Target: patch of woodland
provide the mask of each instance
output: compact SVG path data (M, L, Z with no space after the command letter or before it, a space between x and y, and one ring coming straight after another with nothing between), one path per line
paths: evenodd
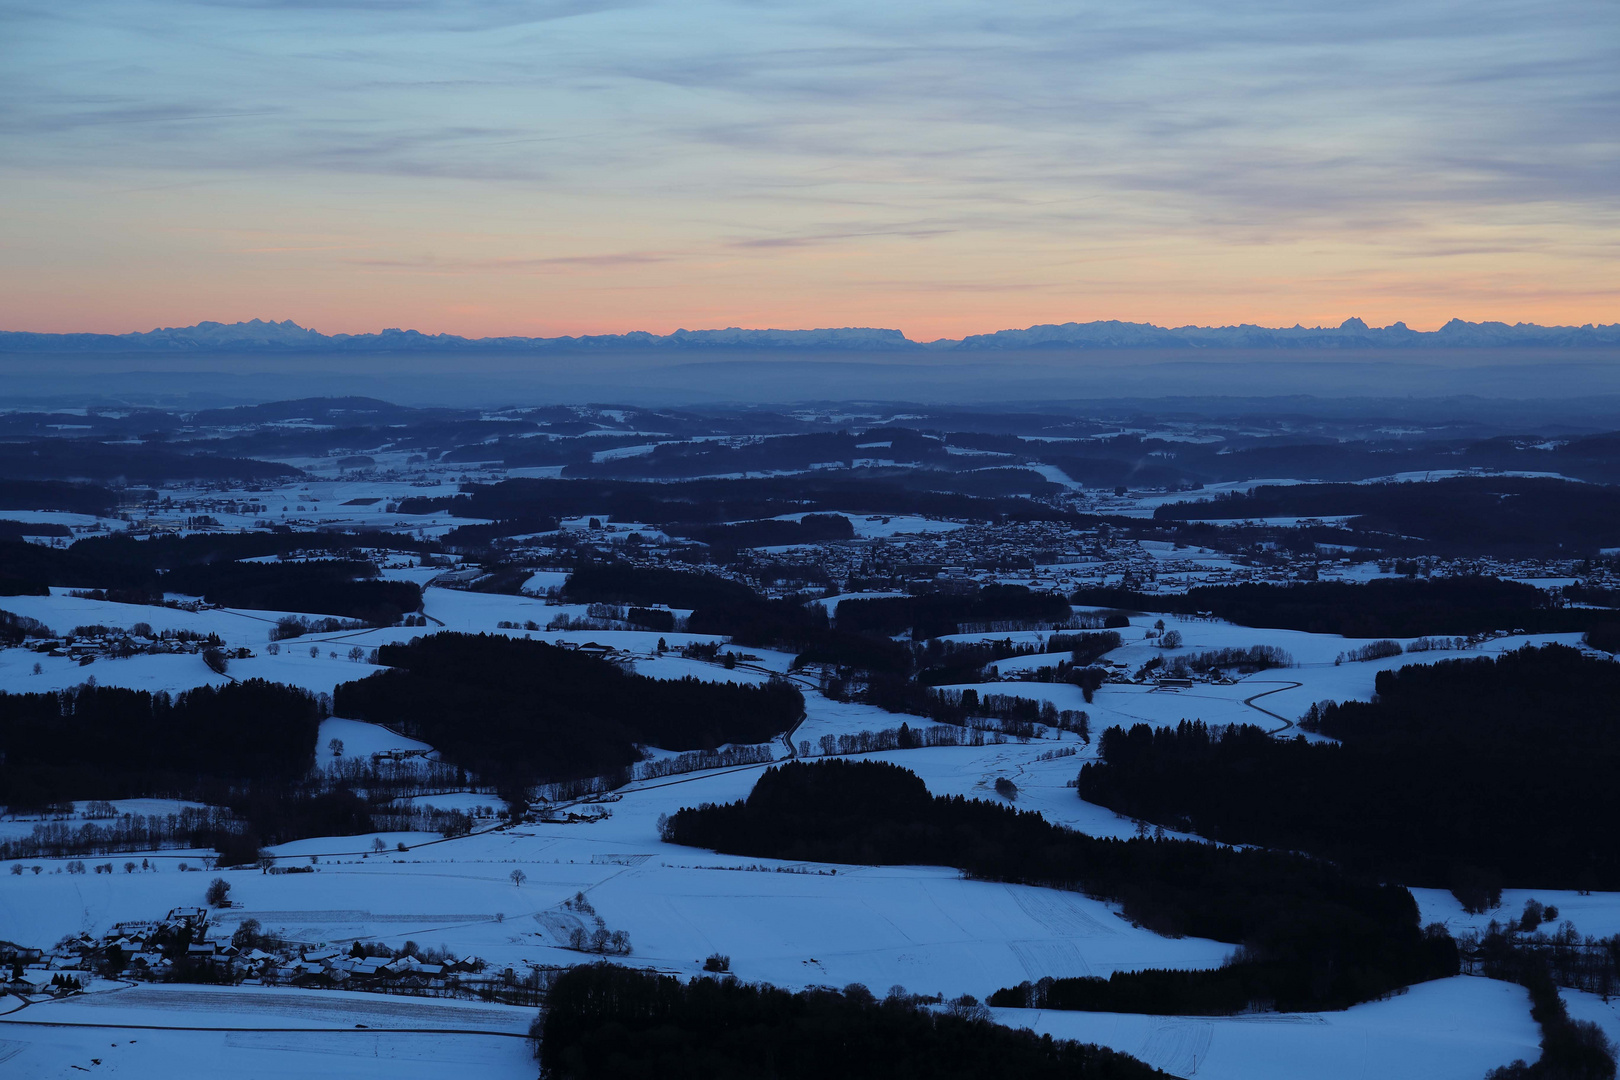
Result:
M653 566L638 566L622 562L581 562L569 576L562 589L562 598L574 603L600 603L650 605L661 604L672 608L693 609L719 604L751 603L759 598L747 585L711 574Z
M102 485L58 480L23 480L6 478L0 480L0 510L53 510L110 517L116 513L120 502L119 494Z
M611 773L640 760L640 744L675 750L712 750L726 743L762 743L790 729L803 713L803 697L796 688L778 679L762 685L682 679L660 680L634 674L607 659L537 641L498 635L442 633L379 649L379 662L388 669L336 688L333 709L339 715L386 724L435 746L445 758L487 777L519 785Z
M1579 941L1568 923L1555 937L1539 933L1523 936L1494 922L1484 935L1463 941L1467 972L1520 984L1528 990L1532 1004L1531 1014L1541 1028L1540 1057L1534 1062L1519 1060L1489 1072L1485 1080L1613 1080L1616 1075L1615 1048L1598 1024L1570 1017L1558 986L1570 986L1602 994L1607 1001L1615 983L1616 962L1620 959L1620 936L1603 941Z
M1620 665L1551 644L1492 657L1450 660L1377 673L1375 700L1315 706L1304 723L1337 743L1274 738L1253 726L1220 727L1185 721L1174 727L1111 728L1101 736L1099 761L1082 768L1079 797L1131 816L1218 840L1306 851L1407 884L1450 888L1470 907L1484 909L1502 886L1574 889L1620 889L1620 849L1613 843L1612 824L1620 813Z
M853 539L856 535L853 525L847 517L837 514L806 514L799 521L768 519L720 525L675 526L676 534L700 541L722 551L735 551L740 549L784 545L821 543Z
M289 479L304 475L302 471L282 463L208 453L189 453L156 441L133 447L124 439L106 443L99 439L47 438L0 443L0 474L14 480L57 481L80 480L108 483L155 485L184 480L222 480L255 481Z
M189 593L223 605L335 615L387 625L420 606L420 590L414 583L377 581L375 567L358 556L363 548L421 552L428 546L413 538L384 533L268 532L158 537L142 541L123 535L82 539L65 550L0 540L0 595L48 595L51 586L99 591L104 599L133 603L160 603L164 592ZM334 555L339 558L307 562L240 563L235 560L296 554Z
M1092 1044L1081 1044L993 1024L986 1008L966 996L940 1010L896 987L881 1001L862 985L794 991L729 978L695 977L689 981L611 964L590 964L566 969L549 987L533 1031L545 1080L629 1080L655 1076L670 1080L817 1080L827 1077L892 1080L927 1077L942 1080L1144 1080L1167 1075L1127 1055Z
M51 693L0 694L0 802L16 808L35 808L66 800L147 797L196 798L211 782L291 782L302 778L313 765L316 736L324 711L317 697L299 688L253 679L217 687L202 686L176 694L88 684Z
M369 561L321 560L306 562L276 562L268 563L224 562L188 565L170 571L160 579L165 591L202 596L205 601L225 607L312 613L355 619L376 626L390 626L421 607L421 589L415 582L378 580L376 567Z
M989 585L960 593L940 592L901 597L843 599L837 604L836 625L841 631L879 634L887 637L907 632L918 641L962 632L962 624L1006 623L1048 627L1066 623L1073 614L1067 599L1057 594L1033 591L1020 585Z
M1211 500L1169 504L1155 509L1154 520L1246 520L1273 517L1323 518L1352 515L1345 528L1368 537L1398 537L1428 541L1428 551L1505 556L1556 552L1562 557L1597 553L1620 536L1620 492L1611 487L1550 478L1512 477L1458 477L1418 483L1310 484L1259 487L1250 492L1223 494ZM1611 475L1615 467L1612 457L1607 467Z
M1616 619L1613 611L1561 607L1550 595L1531 585L1488 577L1448 577L1444 578L1378 579L1364 583L1306 582L1284 585L1253 583L1230 586L1201 586L1178 595L1145 594L1114 587L1082 588L1071 597L1076 604L1119 607L1193 615L1208 614L1244 626L1286 629L1361 638L1399 638L1432 635L1464 635L1516 630L1533 633L1573 632Z
M745 801L682 809L664 823L665 840L760 858L876 865L913 864L954 866L970 877L1071 890L1121 904L1126 919L1162 935L1206 937L1243 946L1228 965L1217 970L1125 973L1083 984L1083 994L1049 1006L1164 1013L1229 1013L1251 1008L1306 1009L1343 1008L1458 969L1455 947L1448 936L1420 931L1417 905L1406 889L1375 883L1308 856L1171 839L1099 839L1052 824L1039 814L981 800L932 796L920 777L884 762L832 760L767 769ZM1023 1004L1022 989L1012 987L1004 1004Z

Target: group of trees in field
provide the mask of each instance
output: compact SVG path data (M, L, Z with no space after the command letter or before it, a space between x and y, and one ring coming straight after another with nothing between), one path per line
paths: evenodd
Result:
M1597 1024L1572 1018L1558 987L1565 986L1600 994L1607 1000L1613 992L1620 970L1620 935L1606 940L1580 939L1568 922L1553 936L1535 930L1525 935L1493 922L1484 934L1466 936L1460 943L1466 973L1519 983L1529 991L1532 1005L1531 1014L1541 1028L1540 1057L1533 1064L1520 1060L1487 1073L1487 1080L1613 1080L1616 1074L1615 1048Z
M1038 814L984 801L931 796L923 782L909 771L885 762L833 760L767 769L745 801L683 809L667 820L666 835L673 842L749 856L862 864L933 864L954 866L973 877L1066 889L1121 903L1127 918L1160 934L1203 936L1244 946L1236 960L1215 971L1143 972L1078 983L1073 995L1052 1006L1171 1013L1228 1013L1260 1005L1288 1010L1347 1007L1405 985L1456 972L1458 958L1451 938L1420 931L1417 905L1407 890L1356 877L1326 862L1295 854L1163 839L1101 840L1054 825Z
M1612 611L1561 607L1547 593L1531 585L1488 577L1458 577L1417 579L1378 579L1361 584L1344 582L1307 582L1285 585L1256 583L1195 587L1182 594L1143 594L1119 588L1084 588L1073 594L1075 604L1104 605L1193 615L1206 613L1244 626L1287 629L1357 638L1402 638L1426 635L1468 635L1515 628L1531 632L1572 632L1615 620Z
M185 807L168 814L109 814L103 818L83 821L53 820L36 823L28 835L0 841L0 860L149 851L169 847L216 847L225 837L241 833L244 823L225 807Z
M655 679L632 674L605 659L541 642L498 635L443 633L381 648L379 657L386 670L335 689L334 710L340 715L383 722L434 745L447 758L490 779L519 784L598 774L625 768L640 759L637 743L675 750L714 749L726 743L761 743L789 729L803 713L803 695L788 683L776 680L762 685Z
M929 1077L944 1080L1146 1080L1166 1075L1120 1052L992 1024L985 1009L968 997L938 1011L896 986L882 1001L861 985L793 991L726 978L695 977L689 981L611 964L576 965L558 976L549 988L533 1032L544 1079L553 1080L620 1080L656 1076L669 1080L740 1080L754 1077L799 1080Z
M1611 824L1620 814L1620 667L1552 644L1491 658L1460 659L1378 673L1375 700L1314 707L1306 723L1336 744L1273 738L1254 726L1222 728L1187 721L1173 728L1111 728L1102 735L1099 761L1081 770L1079 796L1128 815L1221 840L1308 851L1410 884L1453 888L1469 906L1481 906L1499 886L1587 889L1620 889L1620 848L1613 843Z

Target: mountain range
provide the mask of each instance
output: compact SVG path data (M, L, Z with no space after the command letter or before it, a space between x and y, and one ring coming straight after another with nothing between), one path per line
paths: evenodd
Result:
M290 321L202 322L192 326L120 334L0 332L0 352L373 352L378 353L474 351L487 352L724 349L875 352L1077 349L1291 349L1358 350L1517 347L1582 348L1620 346L1620 324L1567 326L1452 320L1435 331L1414 331L1401 322L1379 328L1352 317L1336 327L1188 326L1170 328L1115 320L1041 325L929 342L910 341L900 330L867 328L797 330L755 329L677 330L665 336L643 332L554 338L512 336L477 338L395 329L369 334L323 334Z

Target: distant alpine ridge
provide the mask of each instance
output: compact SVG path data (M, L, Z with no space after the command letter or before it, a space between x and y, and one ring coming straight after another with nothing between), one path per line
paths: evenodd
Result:
M644 332L553 338L518 337L471 338L390 328L374 334L323 334L288 321L210 322L117 335L0 332L0 352L301 352L555 351L644 349L878 351L975 351L1051 349L1379 349L1517 347L1579 348L1620 346L1620 324L1572 327L1452 320L1434 332L1413 331L1401 321L1379 329L1352 317L1336 327L1271 328L1252 325L1165 328L1150 324L1115 321L1051 324L932 342L915 342L893 329L855 328L792 330L727 328L656 335Z

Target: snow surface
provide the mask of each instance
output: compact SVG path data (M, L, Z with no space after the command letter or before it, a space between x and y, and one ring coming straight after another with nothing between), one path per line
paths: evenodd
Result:
M523 1037L534 1010L487 1004L330 991L161 985L110 989L34 1006L0 1017L0 1071L14 1077L64 1077L92 1072L140 1080L169 1080L174 1077L237 1075L261 1080L364 1077L439 1080L448 1074L528 1080L536 1073L529 1042Z
M1534 1061L1539 1055L1539 1027L1530 1019L1528 992L1515 984L1461 976L1420 984L1391 999L1359 1005L1342 1012L1248 1015L1232 1017L1175 1017L1048 1010L994 1010L999 1021L1057 1037L1099 1043L1130 1054L1173 1075L1210 1080L1378 1080L1407 1077L1428 1080L1477 1080L1492 1068L1520 1059Z
M1410 888L1419 903L1422 923L1441 922L1455 935L1469 931L1483 931L1492 920L1503 923L1519 918L1528 899L1536 899L1544 905L1555 905L1559 910L1558 919L1541 927L1545 932L1552 933L1564 922L1572 922L1581 934L1605 938L1620 934L1620 892L1600 892L1584 895L1574 891L1550 889L1504 889L1500 905L1495 909L1479 914L1469 914L1447 889Z
M597 822L490 828L451 841L426 832L304 839L275 849L282 862L314 866L308 875L226 871L236 906L215 916L223 933L252 916L270 932L309 944L412 940L505 965L576 963L588 958L566 949L565 899L583 890L612 929L627 931L636 950L628 962L691 975L711 951L729 954L739 977L793 987L848 983L977 996L1027 979L1220 964L1231 947L1214 941L1165 939L1130 926L1111 905L1059 891L964 880L950 868L829 866L731 857L661 843L655 821L682 806L743 798L765 766L745 766L640 782L579 811L611 813ZM1002 1021L1115 1046L1182 1075L1215 1076L1477 1076L1516 1057L1535 1059L1537 1034L1522 989L1477 979L1451 979L1338 1014L1201 1019L1001 1010ZM1010 680L977 684L978 691L1046 700L1090 713L1093 743L1050 730L1034 741L871 754L917 772L935 793L994 799L1000 777L1017 785L1015 805L1097 836L1133 836L1138 823L1078 799L1071 784L1106 725L1193 719L1281 726L1319 699L1369 698L1378 670L1578 638L1576 634L1495 639L1467 652L1430 652L1334 666L1335 656L1365 641L1164 616L1186 639L1180 654L1227 646L1278 645L1300 662L1228 685L1196 684L1188 691L1106 683L1088 705L1077 687ZM165 609L54 597L5 599L0 605L63 630L91 622L214 632L259 654L230 664L232 677L260 676L324 691L377 669L346 659L354 644L366 649L443 629L609 644L634 656L637 671L653 677L755 682L790 671L792 654L751 648L735 668L655 652L660 636L672 647L722 638L643 631L523 632L497 626L585 614L585 606L429 587L424 598L431 625L305 636L268 655L268 628L279 613ZM133 1077L235 1067L249 1075L442 1075L446 1066L474 1065L480 1075L533 1074L526 1044L497 1036L273 1033L143 1032L133 1044L99 1029L22 1027L0 1030L0 1060L26 1063L24 1076L64 1073L95 1055ZM40 945L198 902L212 874L177 873L181 860L199 868L204 852L148 852L154 872L65 875L64 860L33 860L45 873L0 874L0 939ZM0 688L23 691L72 685L93 674L103 684L177 690L219 681L195 655L145 656L84 666L16 649L0 651ZM217 1025L242 1008L255 1027L273 1026L285 1004L124 997L118 1006L62 1003L76 1015L204 1015ZM925 721L820 696L806 677L792 676L806 691L806 717L793 738L818 750L819 737ZM343 738L346 758L426 745L373 725L334 717L322 724L316 755L328 762L327 740ZM1535 891L1586 934L1620 933L1620 895ZM1444 921L1456 931L1517 913L1532 891L1507 891L1502 911L1470 918L1445 891L1415 890L1425 921ZM1109 659L1135 667L1160 654L1150 615L1135 617ZM415 800L442 809L498 805L496 797L467 791ZM1066 654L1048 653L1000 662L1003 675L1057 664ZM957 635L955 640L1045 641L1047 633ZM1589 1011L1615 1029L1612 1007L1575 997L1570 1008ZM34 822L0 821L5 834Z
M729 954L738 976L790 986L859 982L884 989L899 982L917 991L980 994L1027 979L1162 966L1205 967L1221 963L1231 946L1201 939L1166 939L1129 925L1111 905L1068 892L965 880L949 868L821 866L742 858L664 844L658 838L655 819L682 806L746 796L763 765L635 783L604 805L613 815L596 823L521 826L447 841L428 834L381 834L388 851L370 855L372 837L309 838L275 849L279 857L315 867L314 874L263 875L255 870L226 871L236 906L216 916L223 933L248 916L290 940L344 945L356 938L443 946L499 964L579 962L583 957L562 947L557 928L563 900L584 890L611 929L627 930L635 947L632 963L692 974L714 950ZM62 860L37 860L47 873L0 876L0 939L50 944L67 933L99 932L121 919L159 916L173 906L198 903L212 874L176 873L177 853L166 853L157 872L107 875L56 874ZM1001 747L915 750L901 760L931 776L973 777L1000 770ZM1061 759L1051 773L1053 790L1072 772L1073 759ZM519 888L508 877L518 867L528 876ZM1031 743L1031 753L1054 745Z
M343 744L342 759L368 759L372 754L392 750L433 750L429 744L395 732L384 726L347 718L331 717L321 721L316 744L317 764L323 766L339 760L328 747L332 739L340 739Z

